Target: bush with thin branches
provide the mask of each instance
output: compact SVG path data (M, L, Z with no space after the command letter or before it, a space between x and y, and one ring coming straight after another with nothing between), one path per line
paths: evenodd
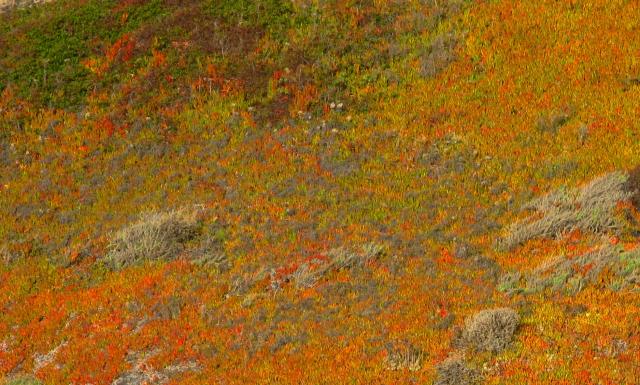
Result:
M434 385L470 385L478 383L480 376L477 370L470 368L467 364L461 357L455 355L450 357L449 357L442 362L436 367L437 375Z
M515 332L520 324L520 318L517 312L510 308L495 308L481 311L473 316L466 319L462 335L462 340L465 345L479 351L486 351L494 353L499 353L508 347L512 340Z

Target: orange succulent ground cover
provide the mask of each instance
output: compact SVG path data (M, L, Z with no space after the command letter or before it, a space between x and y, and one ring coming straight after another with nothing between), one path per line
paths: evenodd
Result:
M640 384L640 217L634 188L639 160L640 5L635 1L397 0L58 0L0 14L0 384L161 384ZM478 313L501 325L483 335L474 334ZM498 350L479 348L518 323Z

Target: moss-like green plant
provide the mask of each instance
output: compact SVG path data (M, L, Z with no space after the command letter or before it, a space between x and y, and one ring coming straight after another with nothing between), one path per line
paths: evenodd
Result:
M0 55L0 92L8 86L13 86L19 94L31 100L50 107L65 108L76 107L83 103L89 89L95 86L96 81L82 62L90 56L116 41L121 35L138 27L142 23L163 13L162 1L158 0L149 1L128 9L127 23L119 22L110 9L118 3L112 0L104 1L91 0L84 2L68 0L17 11L6 24L13 27L11 31L12 39L7 40L8 48L16 55Z
M32 376L28 375L24 375L22 376L15 377L11 379L9 379L6 383L6 385L42 385L42 382L36 378Z

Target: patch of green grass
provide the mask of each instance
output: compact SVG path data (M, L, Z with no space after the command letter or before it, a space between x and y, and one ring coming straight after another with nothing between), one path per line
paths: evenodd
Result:
M626 276L632 273L640 268L640 251L636 249L620 254L620 261L623 263L622 268L622 274Z
M92 1L82 2L66 1L18 12L6 21L3 29L6 33L7 51L19 53L0 57L0 91L11 85L15 88L20 96L49 107L60 108L68 108L80 105L95 81L82 62L93 54L100 53L121 35L136 28L149 19L162 14L163 6L160 0L149 1L139 6L133 6L125 10L127 14L126 22L122 22L122 13L114 12L112 8L118 3L114 1Z
M26 375L28 376L22 376L11 379L6 382L6 385L40 385L43 383L34 377L30 376Z
M78 7L74 7L65 12L53 12L47 16L40 16L32 12L21 13L17 18L11 21L16 27L13 32L15 38L9 49L20 49L22 55L9 57L14 63L7 63L2 59L2 68L12 64L16 70L3 72L0 76L0 87L14 85L22 96L41 99L45 105L64 107L78 103L84 96L89 85L88 72L80 62L91 53L90 41L102 37L110 31L104 29L103 25L109 11L104 2L100 3L94 1Z
M261 0L257 1L253 0L222 1L214 0L210 4L209 8L212 15L216 18L223 20L230 25L237 26L249 26L258 27L267 31L269 34L278 36L282 38L285 31L294 24L294 10L292 2L288 0Z

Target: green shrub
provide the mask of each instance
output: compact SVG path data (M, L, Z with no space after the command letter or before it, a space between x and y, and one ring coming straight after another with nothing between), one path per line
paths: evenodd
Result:
M89 89L96 85L96 81L84 65L83 61L113 43L123 34L137 27L143 22L162 13L161 0L154 0L133 6L128 11L130 17L126 24L116 22L111 8L118 3L112 0L104 1L91 0L82 2L76 1L62 1L16 12L7 22L7 32L11 38L7 40L7 51L13 54L0 56L0 91L10 85L16 88L19 95L49 107L64 108L76 107L82 104Z
M219 1L211 1L210 13L216 18L230 25L239 26L245 25L249 26L258 27L278 37L283 37L283 33L291 26L295 16L292 2L288 0L263 0L259 1L251 0Z
M503 275L499 278L497 289L500 291L510 295L520 292L522 289L519 288L519 282L521 278L521 273L516 271L514 272L510 272Z
M5 385L40 385L43 383L34 377L29 375L22 375L8 380Z

